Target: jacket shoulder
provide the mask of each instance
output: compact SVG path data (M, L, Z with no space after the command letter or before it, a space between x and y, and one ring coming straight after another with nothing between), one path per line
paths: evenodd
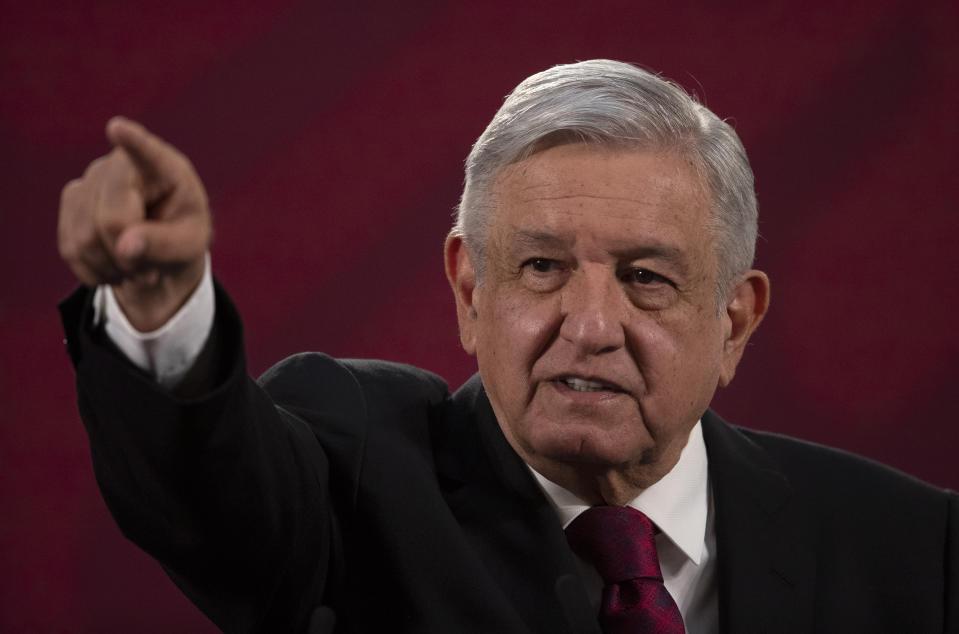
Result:
M890 466L851 452L779 434L742 428L735 428L745 437L763 449L787 475L794 489L809 489L821 498L892 499L913 500L917 502L940 503L946 495L946 491Z
M258 379L258 383L266 390L278 405L296 409L325 410L332 402L343 406L364 408L367 401L389 401L394 408L402 407L404 402L433 401L444 399L448 394L446 383L438 376L426 370L412 366L388 361L365 359L336 359L326 354L315 352L304 352L290 356L271 367Z
M728 585L751 589L748 600L739 602L732 619L741 626L770 605L796 605L792 618L810 618L801 631L955 631L959 614L959 500L955 493L932 485L890 467L852 453L777 434L730 426L710 411L702 418L715 506L720 558L725 557L724 581ZM775 569L777 579L789 581L788 600L776 593L785 587L772 583L753 589L755 577Z
M846 451L774 433L734 427L729 428L752 447L752 455L763 457L761 469L782 479L788 492L787 496L815 517L815 521L832 539L851 540L857 544L849 547L855 550L868 542L890 539L896 534L907 534L920 541L929 540L912 552L930 550L930 555L942 561L944 544L956 539L959 528L955 524L955 515L958 504L955 492L938 487L877 461Z

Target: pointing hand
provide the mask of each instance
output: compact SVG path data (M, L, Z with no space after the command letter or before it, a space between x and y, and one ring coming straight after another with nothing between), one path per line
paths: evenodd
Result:
M205 190L190 161L177 150L139 124L121 117L114 117L106 125L106 135L114 147L110 153L93 161L81 178L69 182L62 191L59 216L58 243L61 256L81 282L88 285L111 284L122 309L134 327L142 331L154 330L164 324L186 301L201 279L212 232L212 224Z

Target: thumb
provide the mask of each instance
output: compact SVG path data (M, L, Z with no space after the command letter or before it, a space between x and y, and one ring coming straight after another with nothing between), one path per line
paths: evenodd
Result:
M132 265L141 260L146 250L147 243L142 231L138 230L139 224L127 228L120 234L116 241L114 248L115 256L120 262Z
M175 268L189 264L204 256L209 242L210 227L196 216L188 216L170 221L145 220L125 228L115 241L114 254L118 263L122 269L132 272L144 268Z

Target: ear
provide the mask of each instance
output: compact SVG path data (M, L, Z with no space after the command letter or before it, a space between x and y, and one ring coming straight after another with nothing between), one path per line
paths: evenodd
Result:
M749 339L762 320L769 306L770 294L770 284L767 274L757 270L750 270L742 276L736 286L731 290L726 307L726 316L728 320L728 331L723 347L720 377L720 385L724 387L731 382Z
M477 313L474 294L476 287L476 274L471 255L461 237L451 234L447 236L444 248L446 274L455 298L461 343L465 351L471 355L475 355Z

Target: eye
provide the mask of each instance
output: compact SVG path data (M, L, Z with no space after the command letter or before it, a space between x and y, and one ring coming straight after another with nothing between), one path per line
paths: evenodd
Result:
M671 286L675 286L672 281L665 277L648 269L640 268L629 268L622 274L621 278L624 282L646 286L656 284L667 284Z
M552 259L536 257L538 258L531 258L523 263L523 268L528 268L537 273L549 273L560 269L560 262Z
M520 278L525 288L538 293L545 293L554 291L564 285L568 272L568 263L562 260L543 257L532 257L524 261L520 270Z

